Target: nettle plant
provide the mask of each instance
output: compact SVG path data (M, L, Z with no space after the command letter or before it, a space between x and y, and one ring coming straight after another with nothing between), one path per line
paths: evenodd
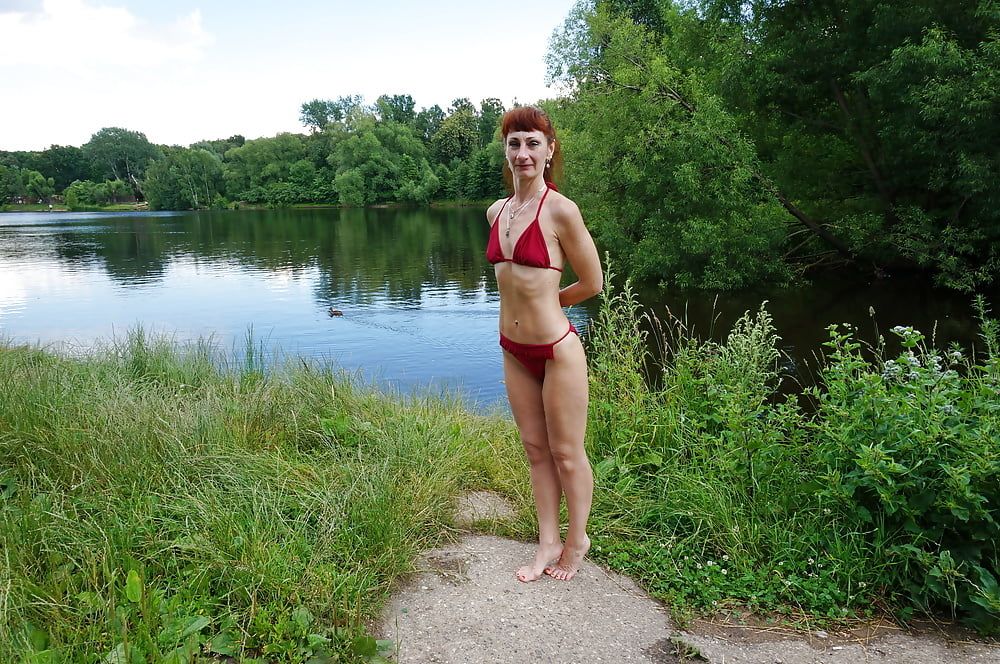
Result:
M924 335L911 327L895 327L891 332L901 340L902 350L894 359L868 361L849 327L831 325L828 362L822 373L823 387L812 392L820 404L813 425L817 494L824 507L838 510L868 542L873 583L891 597L908 598L913 607L948 610L988 632L1000 628L1000 587L997 582L1000 503L1000 359L997 342L998 323L987 318L985 306L979 301L985 356L978 361L954 347L944 353L927 346Z

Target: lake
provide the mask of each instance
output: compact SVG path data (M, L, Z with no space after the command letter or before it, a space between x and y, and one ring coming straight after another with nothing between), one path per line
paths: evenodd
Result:
M255 210L182 213L0 213L0 336L18 343L39 343L78 353L137 327L182 341L212 337L220 348L242 357L249 335L271 357L303 356L337 364L379 384L407 391L426 388L456 391L474 406L489 408L503 404L501 352L497 344L498 296L492 267L484 258L487 230L481 209L361 209ZM889 279L873 282L826 279L802 287L731 294L641 292L643 302L660 316L669 310L688 319L697 332L719 338L745 309L755 310L766 299L793 365L804 366L826 338L826 324L852 321L868 341L897 324L914 325L929 333L936 324L939 345L954 341L969 345L977 331L969 298L911 280ZM583 331L596 313L596 301L570 309L570 319ZM331 307L344 315L329 316Z

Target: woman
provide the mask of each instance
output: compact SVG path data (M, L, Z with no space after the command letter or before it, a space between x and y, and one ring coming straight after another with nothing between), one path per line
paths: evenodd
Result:
M530 465L530 475L539 526L539 544L533 562L518 569L515 576L523 582L534 581L545 573L558 580L570 580L578 570L590 544L586 531L593 491L593 475L584 448L588 400L586 357L580 340L562 309L590 298L602 289L602 273L598 253L576 205L557 191L551 177L561 155L549 116L536 107L518 107L503 115L501 130L505 146L504 174L513 190L513 196L496 201L486 212L491 227L486 258L494 264L500 295L500 344L504 351L504 374L510 406ZM564 546L560 539L559 506L564 493L570 519ZM568 260L579 280L560 290L561 269Z

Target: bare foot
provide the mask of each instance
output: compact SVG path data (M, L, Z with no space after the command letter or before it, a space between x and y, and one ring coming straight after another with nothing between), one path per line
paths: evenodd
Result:
M552 561L560 557L563 549L562 544L557 542L552 544L540 544L537 549L533 563L529 565L520 566L515 574L519 581L524 582L529 582L534 581L541 577L550 565Z
M585 538L584 543L579 547L572 547L567 543L562 552L556 565L552 566L546 566L544 572L553 578L559 580L568 581L573 578L580 568L583 559L590 547L591 543L589 538Z

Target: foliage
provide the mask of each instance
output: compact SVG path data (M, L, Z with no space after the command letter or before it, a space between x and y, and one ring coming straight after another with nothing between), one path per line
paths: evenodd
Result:
M164 158L153 162L147 169L143 187L151 209L166 209L173 210L196 209L209 206L219 196L222 189L222 161L209 151L202 149L175 148L167 151Z
M137 199L142 199L142 190L140 184L146 168L151 161L161 156L160 150L149 142L143 133L116 127L107 127L96 132L82 148L84 155L91 161L94 178L98 180L110 179L124 181L131 186Z
M669 600L677 610L803 611L832 619L869 614L877 604L905 619L916 611L949 610L987 633L1000 627L997 504L1000 372L998 324L983 317L986 356L973 360L952 349L947 355L925 347L918 331L898 329L906 347L897 360L867 359L849 333L834 329L821 385L809 393L819 406L809 415L799 408L796 396L779 397L777 338L766 309L740 319L723 342L695 340L680 321L663 322L641 311L629 285L615 293L610 275L598 318L587 339L591 368L591 406L587 444L595 466L594 555L641 580L655 594ZM666 348L666 359L650 377L646 335L654 333Z
M369 107L360 95L345 95L332 100L314 99L302 105L300 118L310 131L308 135L285 133L248 141L240 134L224 139L200 141L189 146L152 146L141 133L118 128L102 128L82 149L54 146L43 152L0 152L0 202L29 199L47 200L61 189L71 209L126 199L147 200L153 209L194 209L228 205L228 200L282 207L305 203L337 203L350 206L392 203L424 205L437 198L483 201L502 194L502 153L495 135L505 107L497 98L484 98L478 110L467 97L454 100L447 113L437 105L419 110L409 94L383 94ZM129 195L117 191L122 182L129 186Z
M818 472L815 489L823 504L837 511L844 523L858 532L869 533L870 556L881 567L880 580L891 592L905 595L916 607L955 610L982 625L995 627L1000 613L1000 590L996 580L1000 574L1000 525L995 514L1000 501L1000 453L995 442L1000 439L1000 357L995 324L985 320L988 354L981 362L967 361L958 347L943 353L926 346L922 333L909 327L893 328L904 349L898 357L873 365L863 359L860 346L844 328L830 328L830 363L822 374L824 389L814 390L819 406L813 428L813 454Z
M71 209L76 209L81 207L106 205L131 199L133 194L131 186L120 180L111 180L101 183L96 183L89 180L75 181L63 191L65 204Z
M0 165L0 204L18 200L38 203L47 202L55 194L54 179L50 177L46 178L42 173L31 169Z
M899 3L888 0L854 0L850 2L731 2L727 0L640 1L601 0L578 3L552 41L549 56L550 75L571 92L558 106L561 123L572 125L574 141L566 141L568 166L585 161L568 174L573 190L591 194L599 235L632 275L648 279L663 272L664 282L719 287L786 278L789 271L831 266L878 272L909 269L929 270L943 284L967 290L991 283L1000 268L996 217L1000 166L994 146L1000 138L995 118L999 110L997 9L992 1ZM740 260L741 236L759 238L760 264ZM691 183L721 196L718 209L705 209ZM694 232L664 243L663 227L682 229L690 222ZM720 247L696 240L702 235L721 238ZM655 236L648 249L640 243L644 236ZM709 257L717 257L726 270L714 267ZM621 206L622 224L612 221ZM617 140L610 127L624 128Z
M766 194L755 177L756 154L718 97L709 90L699 71L687 71L673 63L671 51L645 29L602 10L586 17L586 42L574 46L585 51L601 43L600 73L591 72L572 100L553 103L550 107L561 132L566 159L567 192L581 203L600 245L620 259L632 277L677 286L729 289L760 281L780 281L787 277L780 258L785 229L780 209ZM681 30L690 19L681 13L671 16Z

